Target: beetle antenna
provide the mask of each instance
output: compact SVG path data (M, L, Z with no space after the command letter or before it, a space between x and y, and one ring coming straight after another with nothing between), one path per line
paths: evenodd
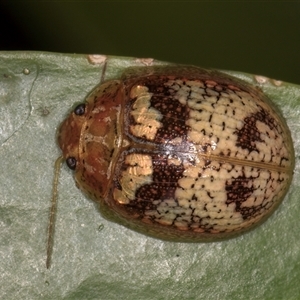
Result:
M55 223L56 218L57 202L57 197L58 195L57 190L58 182L61 166L62 163L64 159L62 155L56 160L55 165L55 171L54 176L53 187L51 205L49 217L48 233L47 248L46 268L49 269L51 264L51 259L53 248L54 239Z

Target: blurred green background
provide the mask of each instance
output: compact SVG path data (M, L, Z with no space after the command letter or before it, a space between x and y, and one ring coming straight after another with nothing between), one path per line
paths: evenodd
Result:
M63 1L52 2L36 1L11 1L7 3L0 2L0 50L30 50L72 53L91 53L139 57L152 57L160 60L199 65L199 66L241 71L256 74L260 74L290 82L300 83L300 1L159 1L79 1L75 2Z

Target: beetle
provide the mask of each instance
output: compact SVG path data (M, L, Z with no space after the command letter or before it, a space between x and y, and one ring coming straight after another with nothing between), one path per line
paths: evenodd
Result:
M151 66L126 69L121 78L100 83L87 97L85 102L78 105L61 125L58 131L58 142L68 167L74 171L76 185L89 197L99 204L102 214L107 218L142 233L160 239L179 242L208 242L231 238L251 229L265 221L281 203L291 183L294 166L294 150L291 135L286 122L277 108L262 91L248 83L221 72L183 65Z

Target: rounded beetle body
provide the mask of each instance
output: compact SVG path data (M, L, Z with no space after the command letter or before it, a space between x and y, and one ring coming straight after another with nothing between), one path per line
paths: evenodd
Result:
M120 80L113 80L100 84L87 98L85 104L77 106L60 127L58 141L68 165L75 170L76 185L95 201L100 203L102 213L108 218L141 232L157 238L174 241L192 242L211 241L232 237L252 228L266 219L282 201L290 185L294 166L294 152L290 133L285 121L269 99L259 90L244 82L222 73L189 66L164 66L127 69Z

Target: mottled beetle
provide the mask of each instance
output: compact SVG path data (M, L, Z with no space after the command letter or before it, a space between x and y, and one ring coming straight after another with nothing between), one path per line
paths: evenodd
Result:
M191 242L213 241L235 236L263 222L280 204L291 183L294 166L294 152L290 132L283 117L269 99L256 87L223 73L191 66L150 66L139 68L128 68L120 79L101 83L87 98L85 103L78 105L60 127L58 135L58 142L68 166L75 171L76 185L91 198L100 204L101 212L108 218L140 232L163 240Z

